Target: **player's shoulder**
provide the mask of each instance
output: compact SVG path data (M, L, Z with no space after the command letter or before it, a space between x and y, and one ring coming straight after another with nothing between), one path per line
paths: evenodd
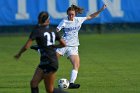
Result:
M32 32L38 34L43 33L41 32L45 33L43 32L49 32L53 31L53 27L47 26L48 27L38 25L36 26L35 26Z
M77 22L80 23L78 22L83 23L83 21L84 21L88 18L84 17L76 17L74 18L76 23Z
M34 33L35 32L39 32L37 31L41 30L41 26L37 25L36 24L33 28Z
M37 33L39 29L38 25L35 25L32 29L31 33Z
M50 26L49 27L45 29L47 30L43 32L55 33L53 34L58 34L58 33L54 27Z
M73 17L78 20L87 18L85 17Z
M49 26L45 27L45 30L49 32L50 32L54 31L54 27L52 26Z

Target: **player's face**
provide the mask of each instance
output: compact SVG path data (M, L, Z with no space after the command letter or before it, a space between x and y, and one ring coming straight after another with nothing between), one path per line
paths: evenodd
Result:
M74 10L70 10L69 12L68 10L68 16L69 20L73 21L73 19L75 16L75 11Z

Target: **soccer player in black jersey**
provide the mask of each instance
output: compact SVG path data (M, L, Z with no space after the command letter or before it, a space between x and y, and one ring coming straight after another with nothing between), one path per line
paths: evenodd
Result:
M55 48L60 48L65 46L65 44L64 40L60 38L59 34L55 31L52 31L48 28L46 27L50 24L49 17L49 16L47 12L41 12L38 17L38 24L35 28L31 33L29 38L26 43L14 57L17 59L19 59L23 52L25 52L31 45L33 40L36 40L36 42L40 50L41 55L40 58L40 63L37 68L32 79L30 83L31 87L31 93L39 93L39 91L38 86L41 80L44 80L45 88L46 86L46 91L49 93L64 93L66 92L62 92L58 89L54 89L55 72L57 71L58 67L58 60L56 54ZM55 41L57 40L60 43L57 45L55 45ZM58 91L60 92L57 92Z

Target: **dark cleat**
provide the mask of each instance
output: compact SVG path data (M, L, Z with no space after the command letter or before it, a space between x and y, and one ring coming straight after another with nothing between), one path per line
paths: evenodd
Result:
M80 84L78 84L70 83L69 88L70 89L78 89L80 86Z

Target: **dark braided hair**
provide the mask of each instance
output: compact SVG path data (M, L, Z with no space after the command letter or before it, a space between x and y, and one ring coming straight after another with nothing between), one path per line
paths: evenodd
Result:
M49 14L47 12L43 11L39 14L38 19L38 23L41 24L45 23L45 21L49 18Z
M76 15L78 14L82 14L84 9L79 7L75 5L70 5L72 6L67 9L67 15L69 11L75 11Z

